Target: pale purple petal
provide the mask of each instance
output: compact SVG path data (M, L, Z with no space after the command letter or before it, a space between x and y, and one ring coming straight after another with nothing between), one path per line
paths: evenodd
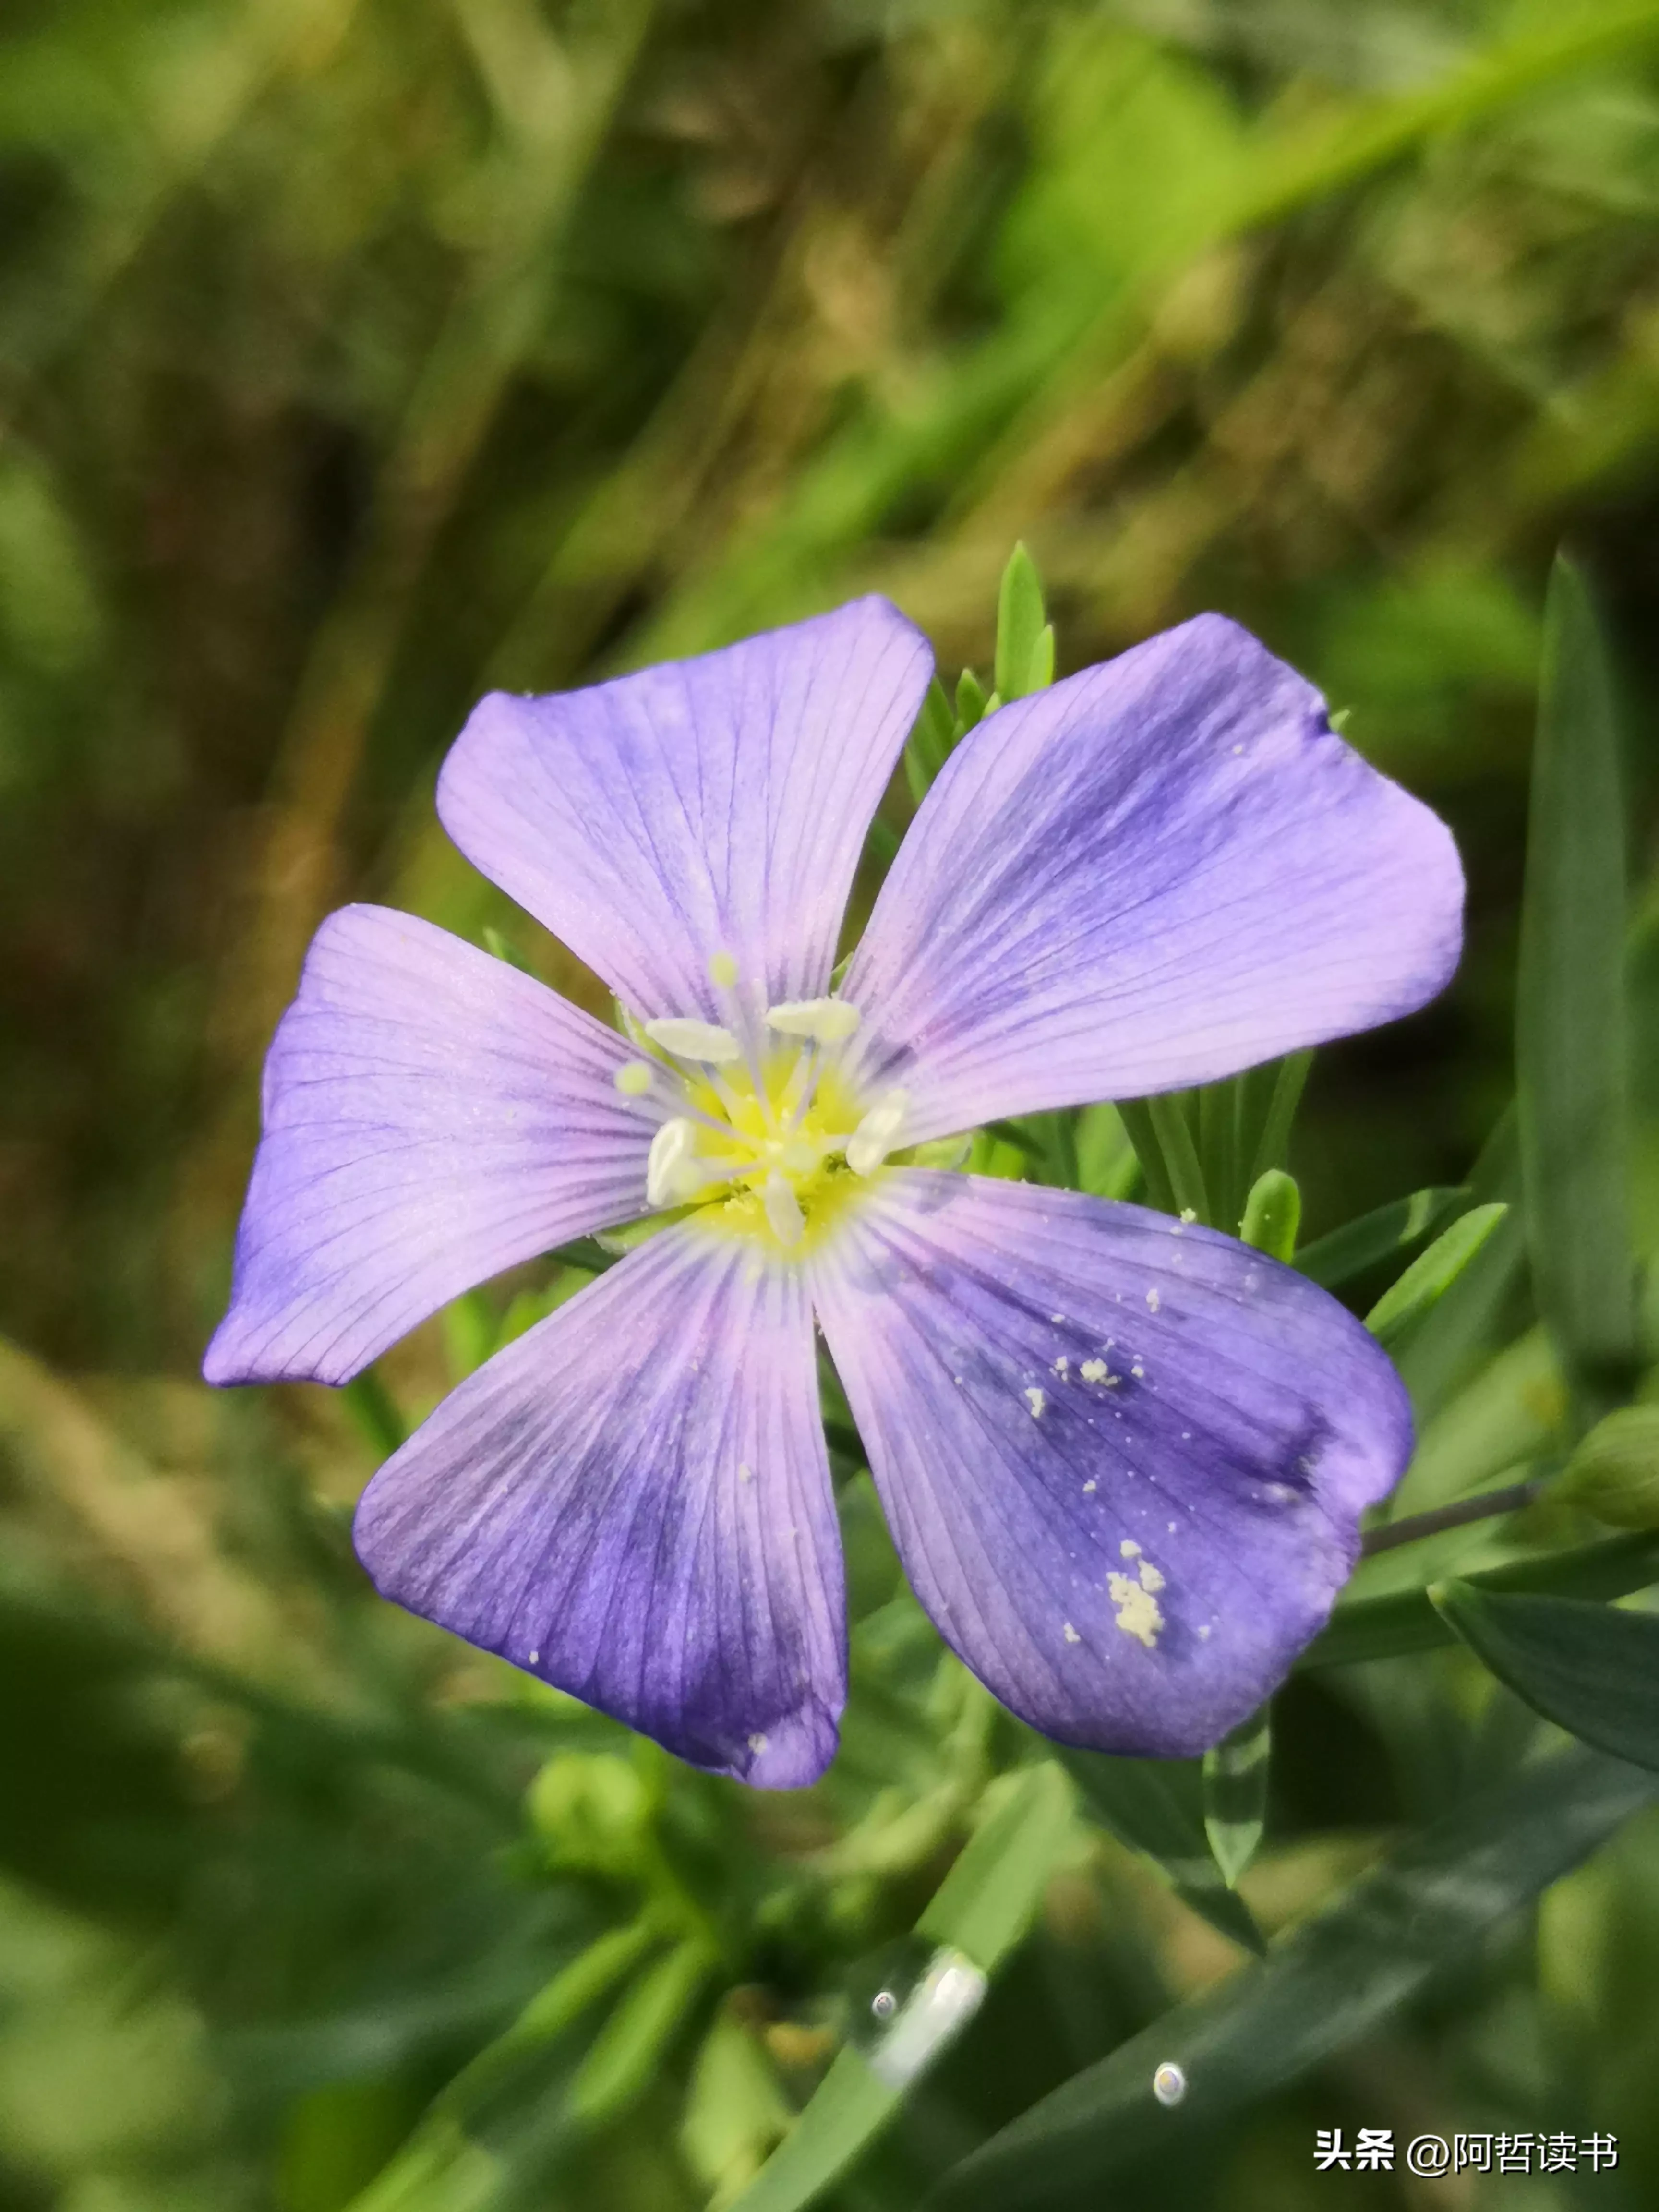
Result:
M813 1265L815 1302L908 1575L945 1640L1008 1706L1049 1736L1119 1753L1186 1755L1209 1746L1260 1704L1321 1626L1358 1555L1358 1516L1399 1479L1411 1449L1410 1414L1404 1389L1377 1345L1334 1299L1303 1278L1218 1233L1070 1192L912 1170L893 1171Z
M691 1223L660 1233L463 1382L374 1479L358 1507L354 1540L381 1593L658 1740L692 1764L775 1789L811 1783L832 1757L845 1693L845 1620L839 1540L819 1416L810 1310L799 1271L760 1267L743 1246Z
M924 696L933 662L926 640L885 601L872 598L696 659L658 666L580 691L529 699L495 693L477 708L443 766L437 801L445 828L468 858L571 948L641 1017L730 1020L729 1006L710 982L710 957L729 952L745 988L769 1003L810 998L827 991L840 924L866 831Z
M322 925L265 1062L263 1132L237 1240L232 1302L204 1361L211 1382L296 1378L343 1382L441 1304L493 1274L575 1236L644 1212L648 1144L665 1109L619 1096L612 1079L630 1054L625 1041L525 975L422 921L389 909L358 905L338 911Z
M959 746L929 794L894 865L842 989L866 1016L854 1053L870 1090L899 1085L909 1094L907 1133L918 1141L999 1116L1103 1098L1131 1097L1214 1079L1297 1048L1364 1029L1412 1011L1443 988L1459 957L1462 879L1450 836L1432 812L1372 769L1329 729L1320 695L1234 623L1207 615L995 714Z

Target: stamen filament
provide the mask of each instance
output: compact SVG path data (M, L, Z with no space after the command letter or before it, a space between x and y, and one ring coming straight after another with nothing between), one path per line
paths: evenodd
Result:
M768 1223L780 1243L788 1248L799 1244L805 1233L805 1216L794 1188L785 1175L775 1168L767 1178L763 1193L763 1204Z

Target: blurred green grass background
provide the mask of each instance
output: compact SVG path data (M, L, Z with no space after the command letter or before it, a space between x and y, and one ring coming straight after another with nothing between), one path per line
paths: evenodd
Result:
M550 2119L582 2053L562 2046L509 2087L483 2168L446 2155L374 2206L695 2206L739 2181L810 2082L823 1965L915 1916L1006 1744L947 1674L910 1698L903 1654L871 1657L860 1728L904 1735L798 1806L661 1776L604 1725L544 1702L365 1596L343 1519L376 1453L337 1401L301 1389L216 1398L194 1376L226 1287L265 1044L315 922L348 896L404 903L476 939L493 928L544 978L598 1006L592 981L464 866L431 815L436 763L483 688L558 689L881 589L931 632L944 668L988 664L998 574L1017 536L1042 570L1067 672L1205 606L1238 616L1326 690L1354 743L1452 820L1472 878L1468 953L1453 991L1413 1022L1322 1056L1296 1142L1311 1234L1418 1186L1460 1182L1508 1099L1517 916L1543 579L1565 538L1597 581L1629 689L1632 819L1651 825L1659 620L1659 7L1615 0L10 0L0 26L0 2212L337 2212L368 2188L446 2081L568 1957L617 1919L632 1845L577 1850L563 1812L522 1814L522 1788L550 1753L630 1762L741 1937L738 1996L666 2029L634 2090L580 2130ZM1184 2204L1418 2203L1400 2178L1312 2176L1315 2122L1567 2126L1613 2099L1626 2164L1581 2185L1598 2206L1654 2201L1659 1875L1639 1826L1417 2014L1179 2175L1124 2184ZM843 2196L848 2209L902 2204L986 2125L1232 1963L1224 1942L1099 1839L1062 1872L961 2074ZM1389 1824L1425 1816L1515 1723L1451 1661L1351 1693L1297 1692L1283 1752L1283 1846L1253 1876L1265 1922L1292 1917L1363 1862ZM462 1310L386 1364L406 1419L478 1355ZM868 1867L847 1850L880 1785L938 1815ZM891 1595L891 1560L854 1484L848 1512L856 1614ZM1553 1380L1535 1356L1505 1370L1506 1417L1548 1428ZM1659 1152L1638 1148L1639 1243L1659 1243ZM1638 1024L1638 1090L1652 1124L1659 1061Z

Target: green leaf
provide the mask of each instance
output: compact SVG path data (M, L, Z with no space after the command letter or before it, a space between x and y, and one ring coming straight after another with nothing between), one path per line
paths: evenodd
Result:
M530 1999L503 2039L515 2044L538 2043L551 2039L614 1985L652 1944L659 1940L656 1931L647 1922L640 1922L599 1936Z
M1030 1159L1039 1160L1044 1156L1045 1147L1042 1139L1036 1133L1018 1121L994 1120L981 1125L988 1133L1002 1142L1012 1146Z
M964 668L960 675L955 696L955 717L953 742L959 741L961 737L977 725L989 708L990 703L982 686L972 670Z
M400 1411L389 1389L373 1367L361 1373L343 1387L342 1396L356 1425L373 1448L386 1457L398 1449L405 1440L408 1432Z
M482 932L484 947L495 957L526 974L532 974L529 962L519 949L501 931L491 925L485 925Z
M1449 1581L1430 1592L1439 1613L1499 1680L1541 1716L1600 1749L1650 1770L1659 1771L1659 1616L1566 1597L1494 1594L1468 1581Z
M595 2039L572 2083L569 2106L574 2116L591 2125L615 2116L643 2090L657 2069L662 2053L684 2018L709 1974L713 1962L704 1943L689 1940L647 1970L623 1998Z
M932 679L920 714L908 739L903 757L907 781L913 800L919 805L949 757L954 743L956 714L937 677Z
M1195 1762L1119 1757L1071 1747L1060 1747L1057 1753L1082 1795L1086 1808L1126 1846L1145 1855L1187 1906L1244 1948L1260 1953L1266 1946L1246 1904L1228 1887L1211 1850L1204 1820L1200 1771Z
M1148 1102L1143 1100L1118 1101L1116 1109L1136 1157L1145 1188L1144 1200L1148 1206L1173 1215L1177 1210Z
M557 1247L549 1256L561 1265L579 1268L595 1275L616 1264L620 1255L608 1250L593 1237L583 1237Z
M1300 1191L1294 1179L1283 1170L1273 1169L1262 1175L1251 1188L1238 1231L1241 1241L1282 1262L1289 1264L1293 1255L1301 1212Z
M1408 1843L1327 1909L1209 1995L1179 2007L1048 2096L954 2168L932 2201L952 2212L1026 2212L1109 2198L1096 2194L1110 2174L1171 2148L1176 2130L1183 2139L1248 2106L1371 2030L1431 1978L1590 1854L1626 1818L1659 1795L1654 1778L1576 1745L1528 1767L1502 1787L1479 1795ZM1153 2071L1165 2061L1181 2067L1188 2084L1176 2119L1153 2096Z
M1205 1755L1202 1766L1206 1833L1217 1864L1230 1890L1254 1857L1265 1826L1272 1741L1270 1709L1265 1705Z
M1072 1794L1064 1774L1053 1760L1016 1775L998 1806L971 1838L917 1924L921 1936L960 1950L988 1973L1024 1935L1073 1825ZM813 2201L845 2171L897 2112L903 2097L878 2081L857 2050L844 2048L782 2144L732 2208L732 2212L793 2212Z
M1138 1179L1139 1164L1121 1113L1110 1104L1098 1103L1084 1107L1079 1116L1076 1140L1079 1170L1079 1188L1094 1195L1118 1200L1127 1199Z
M1009 702L1042 687L1053 676L1053 634L1048 628L1042 586L1034 562L1023 543L1017 543L1005 569L1000 589L994 688L1002 702ZM1046 659L1047 674L1042 673Z
M1239 1140L1244 1093L1237 1079L1204 1085L1195 1092L1198 1118L1198 1153L1215 1224L1233 1234L1243 1212L1244 1194L1240 1186Z
M1315 1057L1311 1048L1288 1055L1277 1064L1273 1086L1249 1169L1249 1182L1252 1185L1268 1170L1285 1164L1291 1127Z
M1454 1207L1466 1204L1469 1194L1466 1187L1428 1187L1358 1218L1306 1246L1296 1255L1296 1267L1312 1279L1328 1288L1338 1286L1424 1237Z
M1164 1093L1146 1100L1146 1108L1176 1209L1207 1224L1211 1218L1209 1196L1188 1115L1187 1101L1180 1093Z
M1460 1218L1411 1264L1366 1316L1366 1326L1384 1345L1397 1341L1437 1303L1493 1233L1509 1209L1500 1203L1475 1207Z
M1393 1356L1410 1393L1419 1425L1428 1424L1455 1404L1486 1362L1498 1354L1510 1334L1504 1316L1526 1271L1526 1236L1522 1217L1518 1144L1512 1103L1499 1117L1468 1178L1468 1204L1504 1203L1511 1210L1434 1310L1431 1322L1394 1350Z
M1517 1561L1468 1578L1469 1586L1492 1592L1535 1592L1607 1600L1623 1596L1659 1580L1659 1531L1642 1531ZM1301 1655L1299 1669L1405 1655L1452 1642L1452 1632L1423 1589L1413 1589L1339 1606L1327 1627Z
M718 2204L757 2172L766 2154L787 2131L792 2115L782 2097L772 2067L751 2027L728 2008L717 2018L703 2044L689 2086L679 2139L690 2165Z
M1073 1817L1073 1795L1058 1765L1050 1759L1017 1776L996 1808L973 1834L917 1923L917 1932L939 1944L951 1944L989 1973L1025 1935L1058 1858L1071 1834Z
M1635 1362L1633 1271L1630 1240L1629 1085L1624 977L1626 925L1626 843L1613 679L1588 588L1577 568L1559 556L1550 580L1529 818L1516 998L1517 1103L1527 1229L1538 1306L1571 1370L1583 1382L1618 1392Z
M479 1289L463 1293L441 1310L441 1322L447 1362L453 1379L459 1381L471 1375L489 1358L497 1346L498 1319L490 1298Z

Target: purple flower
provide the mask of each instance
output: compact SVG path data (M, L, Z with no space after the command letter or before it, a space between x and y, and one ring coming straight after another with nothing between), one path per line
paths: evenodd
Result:
M502 963L405 914L356 905L323 924L266 1063L264 1131L237 1244L234 1298L204 1363L210 1380L348 1379L444 1301L568 1237L667 1209L678 1218L459 1385L371 1481L356 1518L357 1550L382 1593L657 1738L690 1762L769 1787L810 1783L832 1757L846 1688L843 1577L815 1377L814 1315L846 1389L906 1571L944 1638L1006 1705L1049 1736L1121 1753L1186 1754L1212 1743L1261 1700L1323 1620L1356 1556L1358 1517L1398 1480L1411 1444L1404 1390L1364 1328L1312 1283L1227 1237L1124 1204L905 1164L907 1151L992 1118L1191 1085L1409 1012L1443 987L1459 951L1462 874L1445 828L1333 734L1316 691L1231 622L1206 616L995 714L960 744L921 807L839 989L831 987L837 933L866 830L926 692L930 650L889 604L874 598L724 650L561 696L486 698L448 756L439 813L461 851L605 978L628 1013L618 1035Z

